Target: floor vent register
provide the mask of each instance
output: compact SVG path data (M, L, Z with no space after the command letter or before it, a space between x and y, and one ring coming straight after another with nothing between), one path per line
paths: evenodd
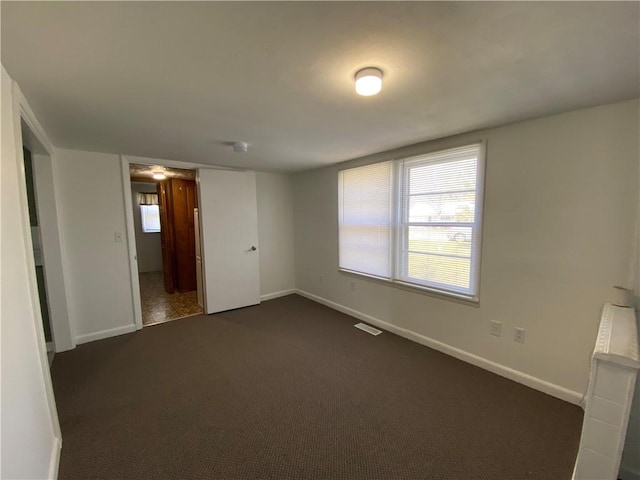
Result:
M354 325L355 327L372 335L376 336L384 332L382 332L382 331L363 323L359 323Z

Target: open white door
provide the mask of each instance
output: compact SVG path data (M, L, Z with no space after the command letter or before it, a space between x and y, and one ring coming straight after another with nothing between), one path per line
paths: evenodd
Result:
M254 173L206 169L199 169L199 190L201 234L202 242L201 248L204 264L205 302L207 314L253 305L260 303L260 285L257 218L256 182Z

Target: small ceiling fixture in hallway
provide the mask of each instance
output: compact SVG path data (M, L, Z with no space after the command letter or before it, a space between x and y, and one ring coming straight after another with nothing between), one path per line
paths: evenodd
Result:
M375 67L367 67L359 70L355 75L355 89L358 94L362 96L370 96L375 95L381 91L382 83L382 78L383 72L379 69Z
M195 170L173 168L162 165L152 164L139 164L131 163L129 167L130 177L132 181L145 183L154 180L164 180L168 178L176 178L188 180L195 180L196 176Z

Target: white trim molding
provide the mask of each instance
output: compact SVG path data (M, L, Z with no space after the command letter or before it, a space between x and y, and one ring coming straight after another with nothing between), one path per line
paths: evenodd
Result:
M7 273L12 279L2 284L2 312L11 318L2 318L10 325L6 341L12 342L12 348L1 351L4 363L19 362L13 374L2 378L2 385L11 394L7 403L2 405L5 417L15 416L12 422L3 423L2 470L11 475L50 475L57 476L57 460L61 433L52 385L39 297L28 204L27 184L24 165L23 146L28 143L33 152L44 155L52 155L53 147L37 120L19 86L0 64L2 93L2 214L11 213L2 219L2 254L10 256L12 261L2 265L2 279ZM48 461L46 455L47 444L50 449ZM57 342L55 329L52 336ZM32 400L24 405L25 398Z
M21 121L24 121L45 149L49 149L47 153L53 153L53 147L30 107L17 82L11 80L11 91L13 106L12 110L16 168L18 172L19 182L19 195L17 207L20 211L20 218L22 225L22 236L25 241L25 258L28 272L29 294L33 316L34 325L42 378L53 433L54 441L58 440L62 437L49 368L49 364L37 283L35 264L29 217L25 170L24 166L22 128ZM54 329L54 344L56 333Z
M125 156L120 155L120 162L124 196L126 230L127 238L127 247L129 259L129 268L132 297L132 306L135 324L138 330L143 328L138 266L137 259L137 247L136 243L133 213L133 205L130 172L130 164Z
M62 439L58 437L55 437L52 447L50 459L49 468L48 478L53 479L57 479L58 477L59 464L60 460L62 444Z
M135 332L137 328L136 324L131 324L129 325L103 330L87 334L80 335L76 337L76 343L79 344L87 343L93 341L117 336L129 333Z
M25 122L29 128L36 137L43 147L49 154L53 154L54 150L54 146L46 133L38 121L33 111L18 84L14 81L13 87L14 89L13 94L18 106L20 116Z
M281 297L296 293L297 293L296 289L286 289L288 290L284 290L261 295L260 298L261 301L265 301L270 300Z
M55 160L55 148L39 122L17 82L12 82L12 93L14 104L14 115L17 114L14 124L18 149L17 156L19 163L20 180L25 186L24 193L26 202L26 179L24 171L23 142L23 134L35 140L44 151L32 152L33 162L35 177L36 198L39 212L42 208L42 202L46 202L47 212L40 220L40 230L42 238L42 250L45 266L44 273L50 305L50 325L52 330L54 347L57 353L75 348L73 328L69 317L66 275L57 207L57 195L53 170L53 164ZM29 268L33 275L35 301L37 305L37 311L41 316L35 271L35 266ZM28 209L24 212L26 224L25 236L31 241L31 233ZM47 198L38 198L38 194L43 194L43 185ZM22 132L22 121L27 127L27 132ZM50 287L55 284L55 289Z
M465 351L417 333L391 324L382 320L308 292L299 289L295 292L302 296L380 328L463 361L552 396L579 406L583 396L580 392L573 391L484 358Z

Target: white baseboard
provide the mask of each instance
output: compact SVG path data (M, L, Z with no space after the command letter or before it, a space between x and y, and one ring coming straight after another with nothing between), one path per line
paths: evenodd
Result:
M619 473L618 477L622 480L640 480L640 472L638 471L634 471L624 466L622 466Z
M311 293L301 290L295 290L298 294L336 310L413 341L494 373L534 389L576 405L580 405L583 395L578 392L570 390L500 364L414 332L394 325L351 308L342 305Z
M57 479L58 477L59 464L62 444L62 440L58 437L54 437L54 441L53 443L50 457L48 479Z
M267 294L261 295L260 297L261 301L265 301L277 298L296 293L296 289L286 289L288 290L284 290Z
M76 337L76 343L79 344L87 343L93 341L116 336L133 332L137 331L136 324L132 324L121 327L118 327L111 329L104 330L87 334L80 335Z

